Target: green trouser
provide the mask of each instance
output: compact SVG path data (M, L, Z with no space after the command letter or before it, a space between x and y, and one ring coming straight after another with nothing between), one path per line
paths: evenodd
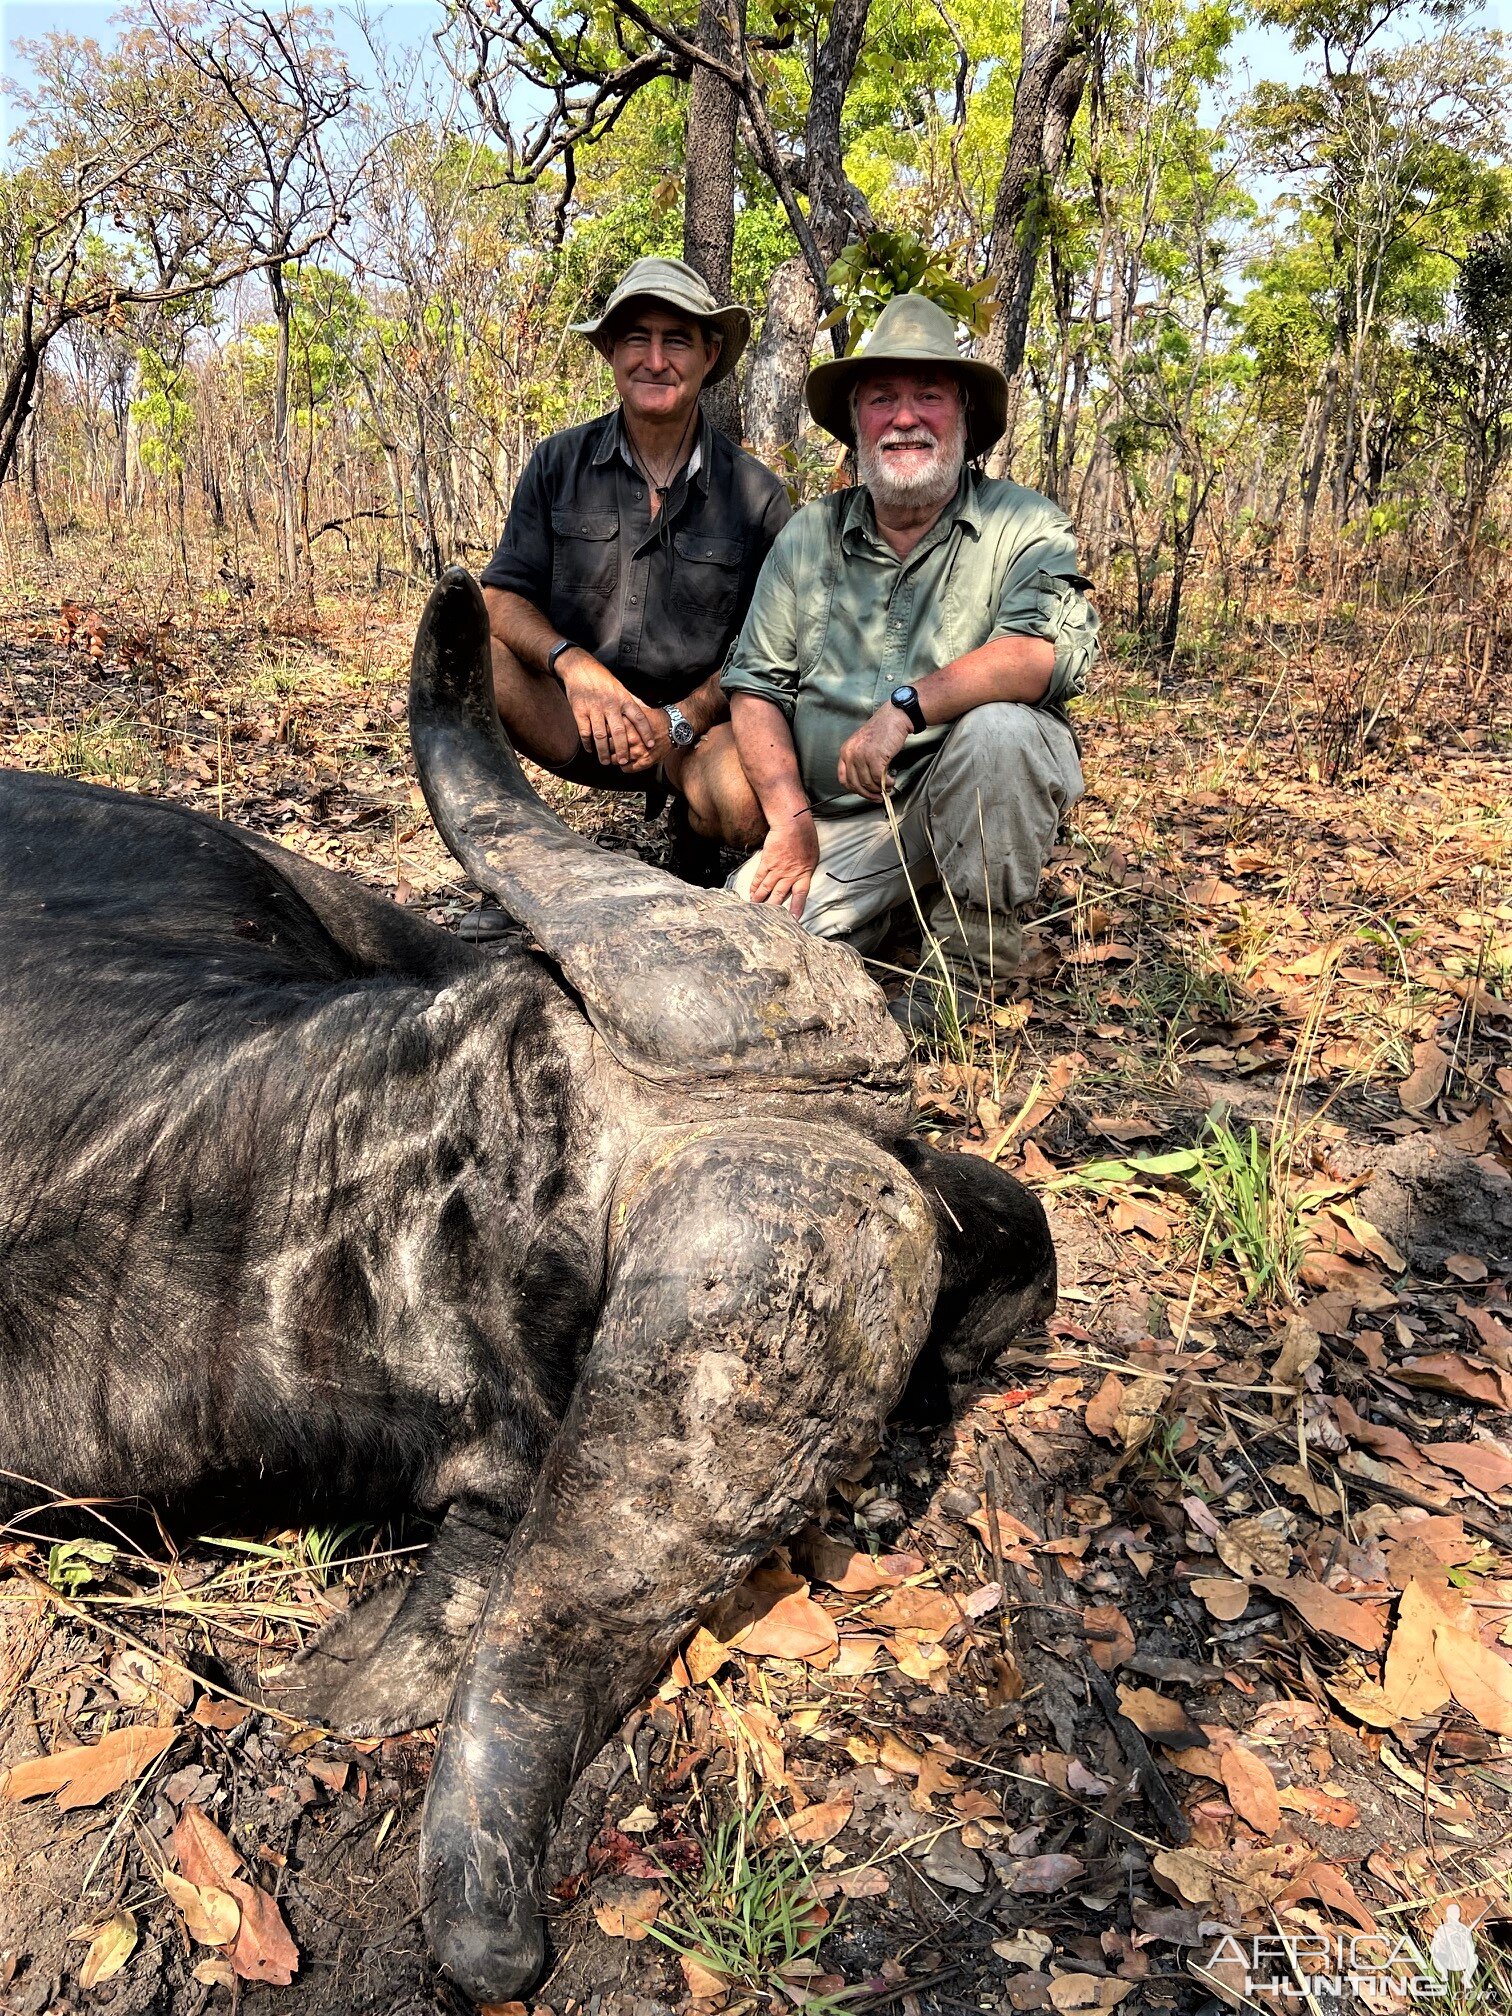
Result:
M844 938L865 952L881 941L890 912L916 892L928 926L949 959L987 979L1017 959L1017 908L1034 898L1064 811L1081 797L1084 787L1074 736L1060 716L1028 705L996 701L963 715L946 737L934 762L901 804L815 821L821 854L801 919L805 928L823 937ZM761 857L758 853L742 865L728 885L748 896Z

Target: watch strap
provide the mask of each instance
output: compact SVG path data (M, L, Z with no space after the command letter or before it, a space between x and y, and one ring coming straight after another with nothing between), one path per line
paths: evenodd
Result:
M573 647L572 639L560 638L547 654L546 663L546 669L551 676L557 677L557 663L562 654Z
M927 726L915 688L910 685L904 685L893 690L889 697L892 704L905 714L913 732L922 732Z

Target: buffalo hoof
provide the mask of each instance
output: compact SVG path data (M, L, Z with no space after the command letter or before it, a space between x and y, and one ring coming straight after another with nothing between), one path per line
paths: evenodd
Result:
M549 1688L523 1700L494 1644L481 1648L475 1639L468 1669L458 1688L432 1767L421 1826L420 1876L428 1941L438 1963L456 1985L482 2003L514 2000L534 1983L545 1965L546 1937L541 1910L541 1864L577 1770L600 1746L578 1691L558 1670Z
M426 1636L405 1627L404 1607L413 1587L413 1578L396 1575L327 1626L308 1649L275 1675L267 1691L270 1701L285 1712L353 1738L379 1737L430 1726L442 1719L464 1648L435 1631Z
M469 1904L465 1897L445 1895L438 1887L425 1914L427 1937L438 1966L462 1992L481 2004L495 2004L521 1997L539 1978L545 1965L545 1932L533 1894L526 1888L518 1909L502 1917Z

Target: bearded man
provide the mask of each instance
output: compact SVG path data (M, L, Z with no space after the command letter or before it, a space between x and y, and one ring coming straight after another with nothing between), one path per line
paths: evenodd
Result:
M1034 897L1063 812L1084 790L1065 701L1084 690L1098 634L1069 519L1051 500L1006 480L987 480L971 466L1004 432L1008 383L993 366L959 357L950 316L922 295L904 295L887 304L863 353L814 367L805 391L815 421L856 451L859 487L832 493L799 512L775 541L722 681L739 755L769 828L762 849L741 867L730 885L756 902L786 903L808 930L874 950L896 905L920 900L933 942L917 982L893 1012L917 1031L938 1022L946 995L978 1001L1018 962L1018 908Z
M516 486L502 542L481 577L492 632L495 699L502 724L515 749L564 779L599 788L670 790L693 833L707 840L748 847L761 838L762 820L736 754L718 677L771 544L791 513L785 486L762 464L714 429L700 409L700 392L730 374L750 334L750 316L739 304L719 304L698 273L678 259L647 257L632 263L597 318L572 327L598 350L613 370L619 405L606 416L542 440ZM475 939L507 934L509 921L487 904L461 930Z

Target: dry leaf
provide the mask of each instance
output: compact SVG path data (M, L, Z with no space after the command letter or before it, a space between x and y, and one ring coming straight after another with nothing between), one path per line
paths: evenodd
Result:
M1133 1990L1136 1984L1131 1981L1122 1981L1109 1976L1078 1972L1061 1974L1051 1981L1048 1992L1052 2007L1058 2011L1106 2011L1117 2007Z
M1136 1643L1132 1630L1122 1612L1113 1604L1085 1606L1081 1612L1083 1629L1091 1656L1104 1673L1112 1673L1135 1651Z
M1321 1338L1312 1324L1299 1314L1293 1314L1288 1319L1281 1333L1280 1348L1271 1368L1271 1377L1274 1384L1299 1388L1304 1373L1315 1363L1321 1350Z
M1441 1623L1435 1631L1434 1647L1440 1670L1455 1699L1489 1732L1503 1736L1512 1735L1512 1669L1500 1656L1467 1633Z
M1512 1455L1499 1443L1488 1439L1469 1442L1445 1442L1432 1444L1426 1452L1434 1463L1457 1474L1476 1489L1489 1493L1512 1486Z
M1009 1966L1034 1970L1040 1969L1048 1956L1054 1949L1054 1942L1048 1934L1029 1929L1016 1931L1012 1938L991 1942L991 1950Z
M0 1775L0 1796L23 1800L56 1792L58 1809L65 1811L98 1804L134 1780L169 1747L179 1732L178 1725L143 1727L134 1726L112 1730L95 1745L74 1747L39 1758L25 1760Z
M1454 1312L1467 1322L1493 1357L1512 1348L1512 1331L1489 1310L1475 1307L1458 1298Z
M1457 1353L1442 1352L1404 1359L1394 1368L1396 1376L1408 1384L1429 1390L1445 1392L1474 1404L1487 1405L1502 1411L1512 1411L1512 1377L1498 1369L1474 1365Z
M1394 1704L1379 1682L1354 1670L1342 1678L1325 1680L1327 1689L1347 1712L1370 1727L1384 1729L1392 1727L1399 1718Z
M229 1956L235 1973L244 1979L280 1986L290 1986L299 1965L299 1956L274 1898L239 1876L241 1858L237 1850L201 1809L187 1805L171 1839L183 1875L202 1889L221 1889L229 1893L240 1909L240 1925Z
M1085 1873L1085 1864L1075 1855L1052 1853L1026 1859L1020 1863L1010 1883L1011 1890L1016 1894L1027 1895L1054 1894Z
M1109 1442L1116 1442L1119 1438L1117 1423L1122 1408L1125 1390L1122 1380L1115 1374L1109 1373L1087 1404L1084 1415L1085 1425L1089 1433Z
M682 1656L691 1684L695 1686L701 1685L714 1676L730 1657L730 1648L723 1644L701 1625L684 1648Z
M159 1879L166 1893L179 1912L191 1937L196 1943L216 1947L227 1946L236 1939L241 1923L240 1906L230 1892L213 1885L202 1885L165 1868Z
M885 1643L879 1636L861 1635L847 1635L841 1639L838 1660L827 1670L830 1677L837 1678L857 1677L872 1672Z
M695 2000L702 2001L721 2000L728 1994L729 1977L689 1955L683 1953L680 1957L680 1964L688 1990Z
M821 1847L833 1841L848 1823L854 1808L854 1796L847 1792L829 1800L813 1804L787 1822L785 1832L795 1841L804 1846Z
M838 1648L838 1634L834 1620L808 1593L805 1583L770 1606L728 1643L748 1655L828 1662Z
M1341 1509L1342 1502L1336 1492L1316 1479L1299 1464L1274 1464L1264 1472L1268 1479L1281 1485L1304 1503L1321 1518L1333 1518Z
M1348 1599L1318 1583L1295 1577L1260 1576L1255 1578L1256 1585L1293 1608L1311 1628L1342 1639L1365 1651L1378 1651L1385 1640L1385 1623L1379 1604L1366 1604Z
M1149 1688L1135 1688L1120 1684L1118 1691L1119 1708L1141 1733L1175 1749L1206 1746L1208 1739L1179 1703Z
M1222 1781L1233 1809L1256 1831L1268 1836L1275 1832L1282 1820L1275 1777L1264 1760L1236 1743L1224 1749L1220 1759Z
M1199 908L1225 907L1241 902L1241 892L1233 885L1217 877L1208 876L1198 878L1186 885L1182 893L1186 902Z
M1343 1828L1353 1827L1359 1821L1359 1810L1351 1800L1319 1788L1294 1786L1283 1789L1279 1795L1279 1803L1284 1810L1299 1813L1321 1825Z
M664 1898L662 1891L652 1884L620 1880L608 1886L593 1904L593 1914L601 1930L609 1937L638 1942L647 1938L660 1913Z
M245 1720L251 1711L245 1706L230 1700L218 1700L204 1694L195 1705L190 1718L199 1727L225 1733L235 1729Z
M130 1707L146 1706L165 1720L193 1703L196 1688L193 1679L176 1666L156 1659L133 1646L118 1651L111 1659L108 1672L111 1685L121 1702Z
M137 1945L138 1933L135 1917L129 1911L122 1911L110 1918L93 1937L80 1970L79 1987L87 1990L119 1973L129 1960Z
M880 1625L891 1631L904 1630L916 1633L923 1639L937 1639L962 1622L962 1610L952 1598L939 1591L915 1587L905 1587L896 1590L867 1612L866 1620L869 1625Z
M907 1553L893 1553L876 1557L848 1543L835 1539L815 1523L809 1523L789 1545L789 1551L799 1570L814 1580L847 1594L865 1594L880 1588L891 1587L923 1571L926 1564L921 1556Z
M1201 1577L1192 1579L1190 1589L1203 1603L1209 1615L1220 1621L1233 1621L1242 1615L1249 1602L1250 1589L1247 1581L1224 1577L1220 1578Z
M869 1898L887 1894L890 1888L890 1879L883 1868L875 1866L865 1866L840 1874L835 1880L836 1888L840 1894L852 1899Z
M1398 1719L1430 1715L1446 1702L1450 1695L1436 1658L1434 1633L1446 1620L1442 1606L1435 1602L1428 1586L1414 1576L1403 1591L1384 1667L1383 1690Z
M1460 1253L1448 1255L1444 1263L1447 1272L1465 1284L1474 1284L1487 1280L1489 1271L1485 1258Z
M1168 1381L1150 1376L1140 1376L1124 1391L1119 1402L1114 1424L1118 1436L1127 1451L1141 1447L1154 1430L1162 1407L1171 1390Z
M199 1962L192 1970L192 1979L203 1985L221 1987L229 1990L233 1988L236 1976L228 1961L218 1956L213 1956ZM484 2008L480 2005L479 2016L485 2016Z
M1414 1046L1414 1071L1398 1086L1399 1098L1404 1111L1419 1114L1430 1107L1444 1087L1450 1067L1450 1059L1431 1038Z
M1261 1513L1233 1520L1217 1536L1215 1544L1219 1557L1232 1572L1243 1579L1255 1581L1267 1575L1285 1577L1290 1566L1291 1554L1290 1534L1294 1523L1292 1515L1282 1507L1272 1507Z

